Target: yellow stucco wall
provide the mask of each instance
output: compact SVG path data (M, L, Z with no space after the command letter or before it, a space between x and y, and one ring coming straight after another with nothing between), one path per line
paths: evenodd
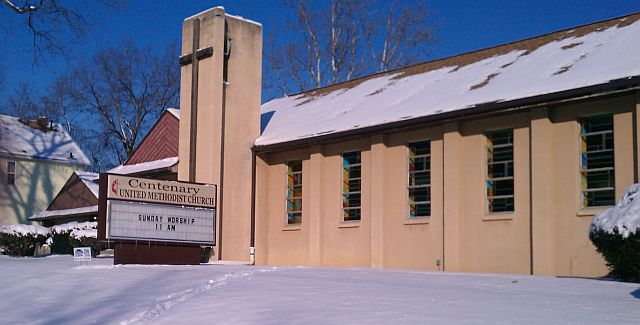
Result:
M0 157L0 225L5 224L32 223L27 218L35 213L46 209L51 201L59 191L74 171L84 169L84 167L64 164L60 164L43 161L36 161L4 157ZM16 172L15 185L7 185L6 176L7 160L16 161Z
M316 145L298 150L259 155L257 168L256 251L258 263L263 264L380 267L437 270L439 261L447 271L512 273L585 276L601 276L607 272L604 262L588 239L588 226L596 212L603 209L582 209L580 198L580 141L579 118L596 114L614 114L615 169L617 200L633 181L633 139L632 112L640 108L634 95L570 103L513 113L506 113L481 119L470 119L386 134L376 134L335 144ZM515 211L507 213L488 213L486 206L486 132L506 128L514 129ZM409 220L407 202L407 143L421 139L431 139L431 157L432 215L427 219ZM354 223L341 223L341 152L362 150L362 221ZM303 159L303 210L302 225L285 227L286 161Z

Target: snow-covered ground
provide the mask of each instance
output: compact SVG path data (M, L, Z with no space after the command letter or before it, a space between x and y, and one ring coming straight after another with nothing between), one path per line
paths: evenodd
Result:
M583 279L529 276L418 272L391 270L215 265L185 266L113 266L112 258L94 259L87 265L73 261L72 256L52 256L41 258L12 258L0 255L0 324L87 324L91 323L124 324L150 323L158 324L267 323L327 324L346 323L507 323L640 324L640 284Z

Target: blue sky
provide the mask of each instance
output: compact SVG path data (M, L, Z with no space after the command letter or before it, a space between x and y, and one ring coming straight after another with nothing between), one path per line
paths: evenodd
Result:
M242 16L263 23L265 36L281 27L291 13L280 1L176 1L165 0L149 1L131 0L120 11L105 10L90 2L86 7L92 21L92 30L81 42L74 44L70 59L55 58L34 66L30 49L30 38L24 25L18 24L10 27L11 38L0 43L4 49L0 55L0 67L4 75L4 84L0 91L0 98L8 96L19 82L28 82L37 93L81 58L91 56L104 47L119 44L124 38L130 38L141 46L149 45L158 50L173 42L179 43L181 26L183 19L196 13L218 5L224 6L228 13ZM554 31L640 11L640 1L548 1L477 1L426 1L432 12L432 21L436 28L438 41L432 46L428 58L433 59L459 54ZM1 8L0 19L8 14L5 8ZM286 33L278 37L287 38Z

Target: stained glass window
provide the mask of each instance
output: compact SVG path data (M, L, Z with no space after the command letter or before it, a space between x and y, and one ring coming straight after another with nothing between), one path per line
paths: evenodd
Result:
M302 161L291 161L287 163L287 202L286 200L287 208L287 224L300 224L302 220Z
M360 152L349 152L342 155L343 165L343 178L342 197L343 221L356 221L361 219L361 156Z
M505 212L514 211L514 172L513 139L513 130L503 130L492 132L487 134L487 175L486 184L488 212Z
M581 121L581 181L582 187L581 194L583 207L604 206L615 205L615 182L614 163L613 120L611 115L586 118Z
M426 217L430 216L431 212L430 161L430 141L411 142L408 146L409 151L408 162L408 191L409 213L409 218L420 217Z

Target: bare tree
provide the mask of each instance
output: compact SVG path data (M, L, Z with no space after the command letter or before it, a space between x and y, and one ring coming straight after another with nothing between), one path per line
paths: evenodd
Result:
M101 52L90 62L72 73L73 82L69 93L76 107L81 109L95 119L100 124L95 130L97 137L96 149L110 154L117 159L103 163L104 167L121 163L129 157L145 133L165 109L177 106L179 97L179 67L175 59L178 55L177 46L172 46L161 54L154 55L150 49L142 49L126 41L121 47L108 49Z
M81 3L62 0L0 0L0 4L4 5L4 16L9 18L12 14L21 18L31 32L34 63L44 53L52 55L63 54L68 43L78 39L88 30L89 25L87 17L90 13L81 9ZM96 1L105 7L118 8L123 4L125 0L100 0ZM4 18L2 22L15 25L21 20ZM11 37L13 33L9 33L4 37ZM9 30L15 29L13 25Z
M426 50L434 39L434 33L425 4L420 1L387 1L363 0L316 2L309 0L285 0L286 5L295 12L293 21L288 23L286 33L292 37L283 44L277 44L272 36L268 36L265 54L267 64L265 70L265 86L268 91L280 93L284 95L353 79L369 73L382 72L413 63L428 56ZM388 5L379 5L383 1Z

